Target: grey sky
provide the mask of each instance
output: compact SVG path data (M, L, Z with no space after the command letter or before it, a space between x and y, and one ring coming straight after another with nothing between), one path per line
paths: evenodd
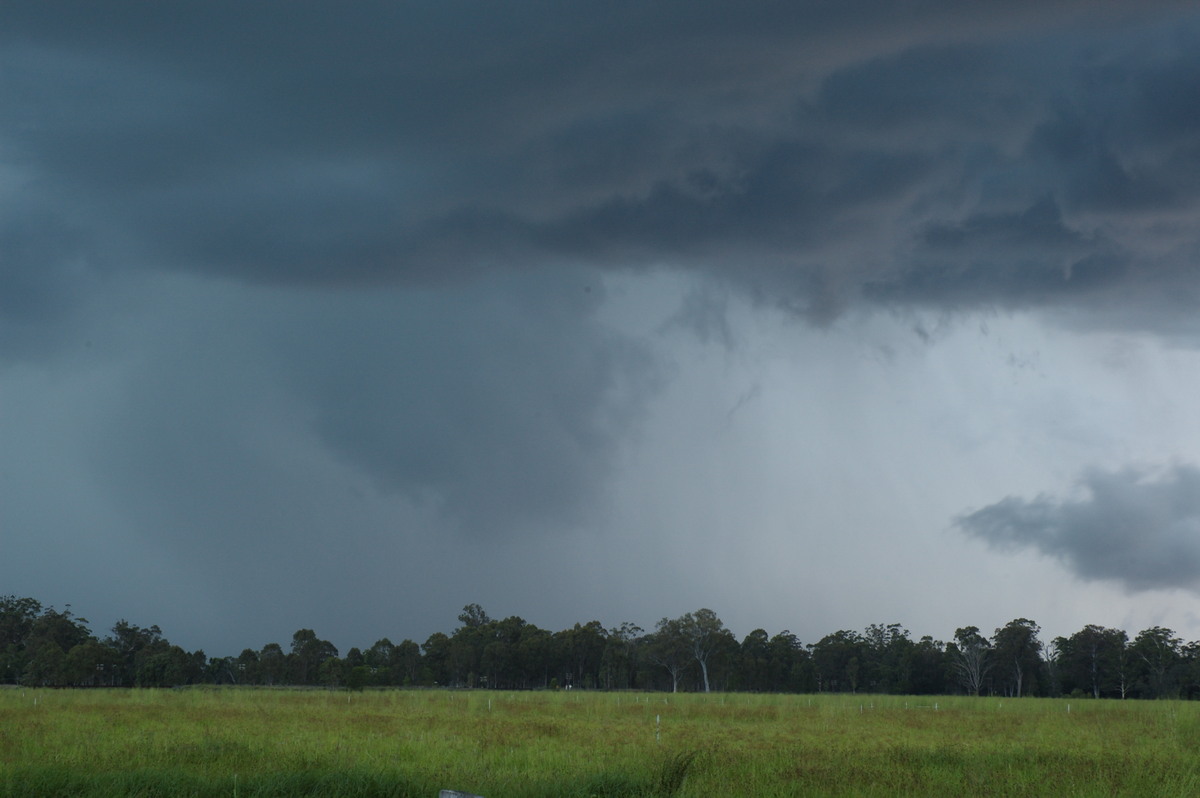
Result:
M71 605L103 633L117 618L160 625L171 640L218 655L283 640L305 625L344 648L449 630L466 602L553 628L596 618L609 626L712 606L740 636L757 626L814 636L891 620L936 637L1031 616L1053 637L1092 623L1132 628L1160 622L1200 639L1189 558L1199 543L1190 512L1200 432L1188 405L1198 386L1200 14L1184 2L1065 2L609 3L588 9L549 3L23 4L0 11L0 592Z

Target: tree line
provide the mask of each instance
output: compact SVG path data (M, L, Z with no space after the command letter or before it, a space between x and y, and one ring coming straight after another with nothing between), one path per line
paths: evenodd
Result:
M960 628L947 643L925 636L915 641L901 624L871 624L863 632L839 630L806 645L786 630L773 635L757 628L739 641L712 610L700 609L676 618L662 618L650 632L628 621L608 630L596 620L552 633L515 616L494 620L477 603L465 606L453 633L434 633L424 642L379 640L366 649L352 648L344 654L309 628L296 631L287 647L277 643L245 649L237 657L207 657L203 651L189 652L167 640L157 626L140 627L121 619L103 638L91 633L87 620L27 598L0 596L0 683L60 687L161 687L203 684L310 686L361 689L370 686L433 686L497 689L585 689L675 691L838 692L1028 696L1089 696L1097 698L1200 698L1200 642L1186 643L1171 630L1157 626L1141 631L1131 641L1125 631L1090 624L1072 635L1042 642L1038 624L1020 617L987 635L975 626Z

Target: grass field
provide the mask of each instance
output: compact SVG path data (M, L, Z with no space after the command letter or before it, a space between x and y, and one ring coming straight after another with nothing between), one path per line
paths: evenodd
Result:
M440 789L456 789L492 798L570 796L992 796L1188 796L1200 793L1200 703L827 695L819 696L391 691L357 693L255 689L66 691L0 689L0 796L422 796L434 798Z

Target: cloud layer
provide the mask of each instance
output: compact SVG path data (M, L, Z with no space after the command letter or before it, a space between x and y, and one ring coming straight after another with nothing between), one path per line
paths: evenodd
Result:
M1127 463L1139 440L1156 441L1145 462L1189 461L1183 435L1149 435L1126 420L1153 406L1144 427L1188 424L1174 396L1126 398L1127 366L1093 369L1100 334L1152 340L1126 359L1169 364L1165 349L1197 343L1200 170L1200 14L1182 2L1083 2L608 3L591 9L551 2L342 3L62 3L19 3L0 11L0 521L7 536L0 578L62 592L116 580L135 606L164 585L187 585L173 610L196 623L279 602L342 623L310 585L399 604L426 629L441 627L410 595L456 607L491 596L554 594L570 623L592 613L567 600L628 598L653 583L655 614L692 611L723 583L732 604L765 565L755 557L813 538L833 562L839 541L864 534L835 506L804 520L791 474L813 503L854 503L871 529L887 525L867 511L862 473L889 484L887 504L922 495L929 518L910 518L905 530L941 529L962 504L1044 486L1086 462ZM1095 471L1085 502L1008 500L962 521L964 530L1057 555L1080 572L1140 586L1189 583L1184 527L1160 522L1159 554L1123 557L1117 530L1104 548L1118 559L1086 559L1081 517L1115 495L1185 494L1191 471L1155 479ZM962 481L944 495L925 481L946 463L987 483L983 496ZM763 590L762 607L795 600L786 557ZM72 559L33 584L46 548ZM604 547L616 540L645 554L632 566ZM691 562L658 585L661 560Z
M1073 500L1040 496L1031 500L1010 497L964 516L956 521L959 529L1001 551L1033 550L1057 559L1079 578L1113 580L1134 591L1173 588L1200 591L1200 468L1178 464L1160 474L1129 469L1113 472L1091 471L1080 481L1086 496Z
M1194 287L1188 265L1198 243L1187 218L1197 199L1199 116L1188 111L1200 71L1200 26L1176 4L980 3L966 10L933 2L901 12L890 4L861 2L814 9L712 4L584 11L532 3L494 9L472 2L416 11L362 2L334 12L301 2L284 14L238 7L234 25L220 3L156 9L33 6L8 12L1 41L8 120L0 132L11 198L24 217L11 247L73 264L84 273L133 262L269 283L427 285L461 280L488 270L581 263L613 270L664 263L714 274L762 299L825 321L858 299L953 308L1103 301L1132 286L1155 295ZM22 286L8 266L6 294Z

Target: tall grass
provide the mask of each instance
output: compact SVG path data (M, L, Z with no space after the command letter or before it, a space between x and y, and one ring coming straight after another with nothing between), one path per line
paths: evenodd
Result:
M412 690L351 693L260 689L68 691L0 689L0 796L426 796L446 787L495 798L711 796L1058 795L1193 795L1200 789L1200 705L1189 703L853 696L679 695L591 693L499 693Z

